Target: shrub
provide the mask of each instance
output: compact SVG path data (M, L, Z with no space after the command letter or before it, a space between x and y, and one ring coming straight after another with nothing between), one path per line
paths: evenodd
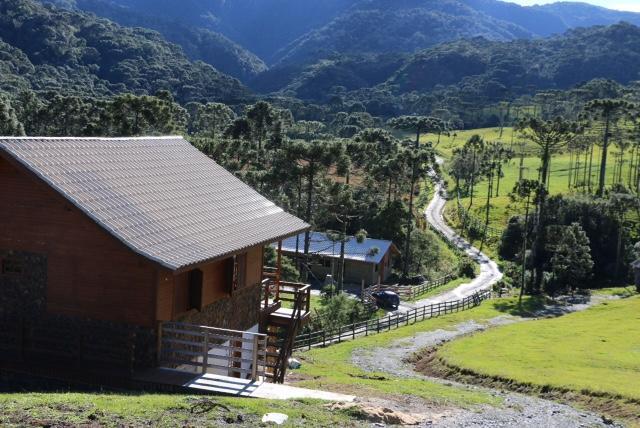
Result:
M476 265L470 258L464 257L461 261L458 270L458 274L460 277L473 278L475 277Z

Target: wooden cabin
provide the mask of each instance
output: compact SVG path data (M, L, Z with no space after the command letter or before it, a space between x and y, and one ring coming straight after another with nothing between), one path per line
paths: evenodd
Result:
M39 359L49 361L101 363L133 370L158 364L158 328L164 321L242 331L258 331L263 301L263 247L306 230L309 225L282 210L179 137L105 138L5 138L0 138L0 359L10 363Z
M344 282L353 284L369 286L381 283L387 280L392 271L394 260L399 253L398 249L391 241L371 238L366 238L360 242L353 236L346 236L345 249ZM309 249L312 259L310 266L311 273L315 276L318 281L324 281L327 275L331 275L335 281L338 277L338 271L340 264L341 243L331 239L325 232L310 232L310 242ZM283 254L294 258L304 252L306 232L283 240L281 247Z

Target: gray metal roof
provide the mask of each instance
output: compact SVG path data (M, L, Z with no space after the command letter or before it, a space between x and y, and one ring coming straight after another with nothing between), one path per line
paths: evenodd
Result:
M393 245L391 241L367 238L360 244L355 237L349 235L348 240L345 244L345 259L360 261L367 263L379 264L385 255ZM335 242L330 240L325 232L310 232L309 253L325 257L340 258L340 242ZM295 253L296 249L296 235L283 240L282 247L283 252L291 253ZM298 248L300 253L304 252L305 233L298 234Z
M199 151L181 137L98 138L2 137L0 141L0 152L5 152L34 173L114 236L136 252L172 270L233 254L252 246L266 244L303 231L309 227L305 222L285 212Z

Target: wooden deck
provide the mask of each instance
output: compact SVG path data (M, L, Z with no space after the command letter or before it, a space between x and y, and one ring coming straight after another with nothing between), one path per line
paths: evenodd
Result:
M287 385L269 383L262 380L253 381L249 379L243 379L210 374L191 374L171 369L158 368L145 371L136 375L136 380L148 383L170 385L187 392L253 398L286 400L293 399L313 399L348 402L355 400L354 396L295 387Z

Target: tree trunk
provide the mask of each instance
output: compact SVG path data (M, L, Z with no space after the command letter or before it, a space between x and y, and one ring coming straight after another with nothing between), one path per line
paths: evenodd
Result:
M525 223L523 233L522 259L521 282L521 288L519 298L519 306L521 306L524 293L525 289L526 275L526 251L528 235L529 208L530 201L530 197L528 194L527 198L525 214Z
M598 188L597 196L601 197L604 195L604 191L606 178L607 158L608 154L609 140L610 120L608 116L605 119L605 127L603 139L602 152L600 167L599 181Z
M410 251L411 237L413 222L413 207L414 189L416 178L416 169L415 160L413 160L410 192L409 203L409 211L407 219L407 235L405 245L405 260L403 272L406 277L409 273L410 259L411 256Z
M309 165L308 183L307 194L307 203L305 219L311 225L312 208L313 188L315 172L315 165L312 161ZM308 229L305 233L304 255L308 256L310 244L310 232Z

